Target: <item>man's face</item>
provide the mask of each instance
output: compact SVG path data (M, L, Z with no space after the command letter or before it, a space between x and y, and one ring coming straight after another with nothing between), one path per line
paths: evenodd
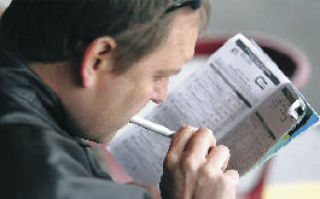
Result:
M136 114L151 100L158 104L166 100L169 77L175 75L182 69L183 65L193 57L195 43L198 35L200 18L199 13L188 9L179 9L173 20L172 27L167 38L155 51L148 55L132 66L129 70L124 73L119 75L112 73L104 74L99 77L97 85L95 89L95 103L93 109L96 110L90 119L86 125L91 136L94 135L95 139L102 141L106 141L112 137L112 132L114 132L129 122L130 118Z

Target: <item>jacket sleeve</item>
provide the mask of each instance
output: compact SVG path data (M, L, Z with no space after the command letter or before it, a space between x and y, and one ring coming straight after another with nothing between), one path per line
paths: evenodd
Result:
M110 199L120 199L124 198L137 199L146 199L151 198L151 194L140 188L133 186L116 184L108 178L95 177L90 168L90 163L84 148L80 146L77 142L53 131L44 129L29 125L15 124L0 124L0 132L2 136L1 156L2 196L7 196L3 198L7 198L58 199Z

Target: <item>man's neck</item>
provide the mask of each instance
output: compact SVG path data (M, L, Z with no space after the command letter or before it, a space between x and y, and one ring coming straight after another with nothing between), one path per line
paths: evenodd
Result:
M66 90L67 90L71 91L71 87L75 84L76 81L72 81L76 79L76 78L74 74L73 67L69 62L58 62L54 63L47 64L41 63L30 63L28 64L31 70L37 74L51 90L53 90L60 98Z

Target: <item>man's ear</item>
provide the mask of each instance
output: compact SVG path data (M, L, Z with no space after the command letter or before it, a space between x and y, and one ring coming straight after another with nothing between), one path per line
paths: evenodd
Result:
M81 64L81 78L82 86L87 87L91 87L95 82L97 75L101 72L107 69L111 71L113 66L112 67L113 61L113 54L116 47L116 42L113 38L105 36L106 37L100 37L96 39L92 42L89 45L85 50L85 51Z

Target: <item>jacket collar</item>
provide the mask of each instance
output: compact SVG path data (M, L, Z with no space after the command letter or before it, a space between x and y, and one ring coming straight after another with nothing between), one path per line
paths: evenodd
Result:
M75 135L81 135L80 131L72 125L70 125L71 120L67 116L66 112L59 98L42 80L39 76L32 71L25 62L14 57L7 53L0 51L0 96L4 96L8 99L12 101L15 107L6 104L7 108L22 109L31 113L45 124L58 130L70 135L70 133L65 132L71 132Z

